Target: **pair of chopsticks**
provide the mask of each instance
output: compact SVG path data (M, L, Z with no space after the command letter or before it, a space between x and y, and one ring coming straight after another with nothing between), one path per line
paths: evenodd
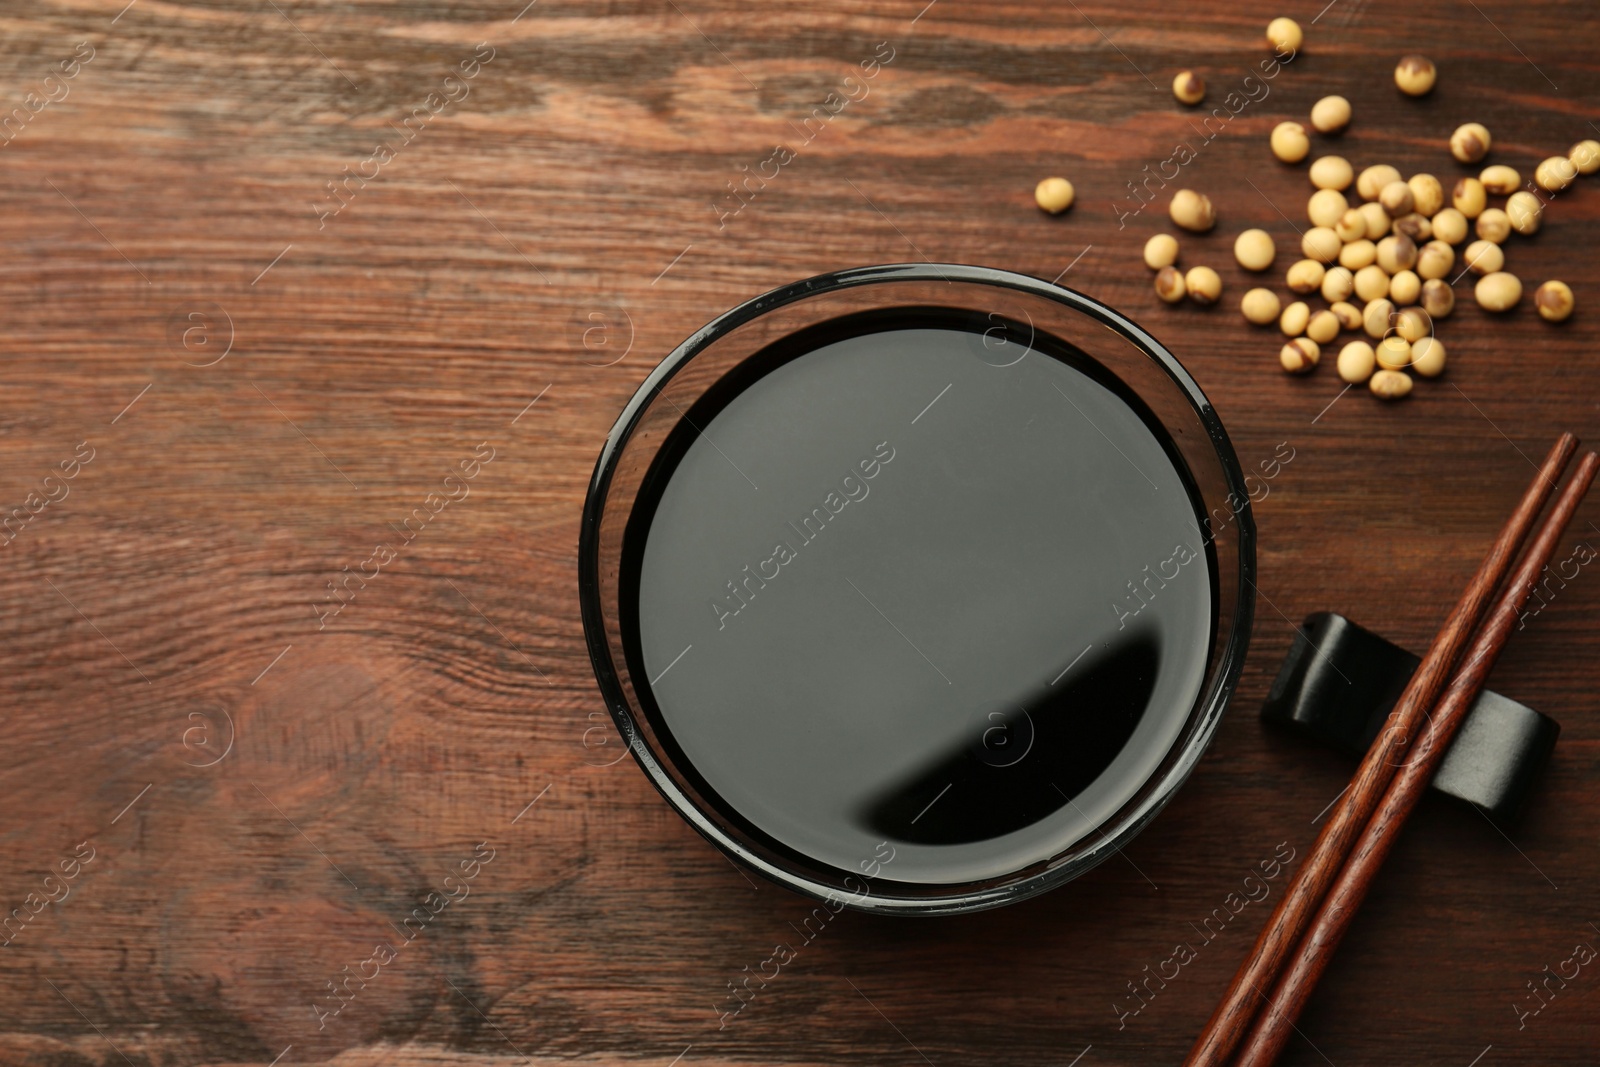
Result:
M1419 801L1506 642L1530 592L1600 467L1600 455L1585 455L1507 583L1501 584L1579 442L1572 434L1561 435L1434 640L1327 823L1186 1060L1186 1067L1223 1067L1237 1052L1236 1067L1268 1067L1280 1052L1406 820Z

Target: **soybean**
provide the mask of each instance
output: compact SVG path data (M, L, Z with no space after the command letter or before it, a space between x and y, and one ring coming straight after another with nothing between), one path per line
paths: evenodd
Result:
M1309 136L1301 124L1291 121L1285 121L1280 123L1272 130L1269 141L1274 156L1283 162L1292 164L1302 161L1310 150Z
M1202 306L1208 306L1215 303L1221 297L1222 285L1220 277L1214 269L1206 266L1197 266L1190 269L1184 276L1184 282L1190 300Z
M1422 242L1428 240L1432 233L1432 225L1430 219L1419 213L1414 212L1395 219L1393 225L1395 232L1404 234L1417 242Z
M1446 242L1439 240L1433 240L1422 246L1418 251L1415 271L1420 278L1426 280L1443 279L1449 275L1454 266L1455 256L1453 248Z
M1476 219L1474 229L1478 237L1499 244L1507 238L1512 228L1510 217L1506 211L1499 208L1487 208Z
M1172 90L1176 99L1186 105L1195 105L1201 102L1205 96L1206 88L1204 80L1192 70L1183 70L1176 75L1172 84Z
M1241 311L1246 320L1257 325L1270 324L1278 318L1281 310L1280 300L1276 294L1265 288L1253 288L1245 293L1241 301Z
M1377 246L1377 264L1385 271L1390 274L1413 268L1417 262L1418 251L1415 242L1404 234L1393 234L1379 242Z
M1435 176L1425 173L1419 173L1408 179L1407 183L1413 193L1415 209L1418 213L1430 218L1436 214L1444 205L1444 195L1442 184Z
M1270 267L1275 257L1275 246L1272 238L1266 231L1259 229L1251 229L1243 232L1237 237L1234 246L1234 254L1240 266L1249 271L1261 271Z
M1426 336L1413 343L1411 354L1411 367L1417 374L1430 378L1438 376L1444 370L1446 358L1445 346L1435 336Z
M1175 224L1189 231L1203 233L1213 228L1216 220L1215 211L1209 198L1202 194L1189 189L1181 189L1174 195L1169 208L1169 215Z
M1407 342L1413 344L1432 333L1432 320L1423 309L1416 307L1405 307L1396 314L1395 323L1395 331Z
M1408 183L1401 181L1393 181L1380 190L1378 201L1392 218L1398 218L1413 212L1415 204L1414 196Z
M1354 277L1351 271L1341 266L1334 266L1326 269L1320 288L1321 295L1333 305L1346 300L1354 293Z
M1345 97L1332 95L1319 100L1313 107L1310 116L1312 125L1319 133L1332 134L1343 131L1350 123L1352 110L1350 103Z
M1392 166L1384 164L1367 167L1357 178L1357 193L1365 200L1371 201L1377 199L1383 188L1394 182L1403 180L1400 172Z
M1186 296L1186 286L1183 273L1169 265L1160 268L1154 280L1154 287L1158 297L1169 304L1181 301Z
M1558 192L1567 189L1577 177L1579 170L1572 159L1564 156L1552 156L1541 162L1535 170L1534 181L1540 188L1550 192Z
M1513 309L1520 300L1522 293L1521 281L1509 272L1497 271L1480 278L1475 287L1475 295L1478 302L1484 309L1493 312L1501 312Z
M1376 257L1376 245L1370 240L1363 239L1345 244L1338 254L1339 264L1353 271L1357 271L1373 263Z
M1349 206L1346 198L1341 191L1330 189L1320 189L1308 199L1307 214L1313 225L1332 227L1343 215Z
M1279 55L1293 54L1299 50L1303 41L1303 33L1298 23L1286 17L1277 17L1268 24L1266 31L1267 38Z
M1347 301L1340 300L1332 303L1329 309L1336 317L1342 330L1359 330L1362 326L1362 315L1360 310Z
M1468 230L1468 219L1455 207L1447 207L1438 212L1431 220L1433 237L1450 245L1458 244L1466 237Z
M1173 236L1166 234L1156 234L1147 241L1143 252L1145 264L1152 270L1156 270L1173 265L1177 260L1179 253L1179 243Z
M1306 294L1317 290L1323 282L1325 269L1321 263L1311 259L1303 259L1292 265L1286 273L1286 283L1291 290L1300 294Z
M1051 214L1059 214L1071 206L1075 198L1075 191L1071 182L1062 177L1049 177L1039 182L1035 189L1036 202L1040 208Z
M1367 236L1367 230L1365 218L1359 209L1348 209L1333 226L1334 232L1342 242L1347 242L1362 239Z
M1338 319L1331 310L1324 309L1313 313L1308 321L1304 335L1319 344L1325 344L1335 339L1340 331L1340 324Z
M1410 270L1401 270L1390 278L1388 297L1397 305L1405 306L1415 304L1420 297L1421 280L1417 274Z
M1380 267L1374 264L1357 271L1354 277L1354 291L1356 296L1367 303L1387 296L1390 276Z
M1467 123L1458 127L1450 137L1449 145L1452 156L1460 163L1477 163L1485 157L1492 143L1492 139L1488 130L1480 123Z
M1441 279L1429 279L1423 283L1419 305L1435 320L1447 317L1452 313L1455 305L1455 294L1449 283Z
M1342 380L1351 384L1358 384L1366 381L1371 377L1376 367L1376 354L1371 345L1364 341L1357 340L1347 343L1338 354L1336 365L1337 373Z
M1387 300L1379 298L1369 301L1363 310L1363 328L1367 335L1375 339L1381 339L1387 334L1395 311L1393 304Z
M1375 240L1390 232L1392 224L1391 218L1378 202L1370 202L1360 206L1359 210L1366 225L1366 238Z
M1479 275L1486 275L1500 270L1504 265L1504 252L1497 243L1487 240L1477 240L1468 245L1463 256L1463 261L1472 272Z
M1368 383L1370 391L1375 395L1386 400L1396 400L1407 396L1413 388L1413 379L1401 371L1382 369L1374 373Z
M1285 371L1292 373L1306 373L1315 367L1320 358L1320 346L1309 338L1299 337L1286 343L1280 351L1280 362Z
M1301 249L1305 257L1328 264L1339 257L1343 243L1335 230L1319 226L1309 230L1302 236Z
M1396 67L1394 74L1395 83L1400 90L1408 95L1416 97L1425 95L1433 89L1437 76L1435 64L1425 56L1414 54L1403 56Z
M1452 206L1468 219L1476 219L1487 207L1487 192L1483 182L1476 178L1466 177L1457 181L1452 193Z
M1588 175L1600 170L1600 141L1589 139L1577 143L1569 151L1568 157L1580 174Z
M1553 280L1541 284L1535 292L1534 300L1540 316L1547 321L1560 322L1569 317L1575 306L1574 296L1569 286L1564 282Z
M1376 360L1380 368L1392 371L1402 370L1411 363L1411 343L1397 334L1389 334L1381 339L1375 347Z
M1344 190L1348 188L1354 179L1353 167L1343 156L1322 156L1314 161L1309 169L1309 176L1313 185L1318 188Z
M1292 338L1301 336L1304 332L1309 320L1310 312L1308 305L1302 301L1295 301L1284 308L1279 319L1280 328L1283 334Z
M1509 196L1504 210L1511 228L1521 235L1531 235L1537 232L1541 225L1543 204L1532 192L1520 191Z
M1507 195L1521 187L1522 182L1519 173L1513 168L1500 163L1486 168L1479 174L1479 180L1489 194Z

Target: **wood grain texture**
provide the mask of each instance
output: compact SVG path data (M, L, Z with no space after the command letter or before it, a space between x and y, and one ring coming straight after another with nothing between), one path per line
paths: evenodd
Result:
M1 550L0 910L30 915L0 951L0 1062L39 1064L660 1063L1003 1063L1138 1064L1181 1060L1268 911L1250 904L1208 942L1195 930L1282 841L1303 852L1351 765L1259 727L1254 716L1300 616L1333 608L1415 650L1425 645L1558 428L1597 438L1600 179L1581 179L1509 257L1523 279L1571 282L1580 308L1564 326L1462 306L1441 330L1452 365L1396 407L1340 390L1329 366L1302 380L1278 372L1274 334L1247 328L1232 310L1248 282L1228 253L1239 229L1265 226L1291 260L1306 176L1267 157L1266 132L1332 91L1356 106L1343 155L1456 178L1444 138L1468 118L1496 132L1495 158L1523 170L1595 130L1600 74L1591 12L1579 3L1388 5L1346 0L1284 5L841 0L825 5L714 0L232 3L53 0L0 5L0 122L86 41L94 57L1 147L0 505L60 491ZM1189 785L1127 852L1058 893L989 914L919 923L843 915L724 1030L727 983L763 961L810 907L771 885L749 883L670 812L605 732L577 615L578 512L602 435L651 365L705 320L773 286L838 267L927 257L1060 279L1132 315L1173 347L1209 393L1247 464L1296 450L1256 510L1261 548L1256 636L1235 705ZM1516 638L1492 685L1555 716L1565 727L1547 780L1512 842L1473 813L1424 802L1323 981L1284 1063L1437 1062L1589 1064L1600 1041L1600 975L1587 968L1518 1028L1528 983L1600 938L1600 728L1593 714L1600 577L1585 567ZM1160 306L1138 257L1166 198L1118 228L1129 190L1197 129L1165 87L1180 66L1202 71L1217 105L1265 54L1260 28L1284 12L1308 26L1308 49L1183 170L1222 218L1184 254L1222 272L1223 307ZM471 891L430 917L331 1020L327 983L358 971L432 893ZM870 89L801 147L803 122L883 40L896 50ZM719 230L726 186L784 142L798 149L780 176ZM408 541L399 528L483 441L495 457ZM409 139L397 129L482 43L494 56ZM1415 47L1439 62L1440 88L1419 102L1392 91L1394 57ZM379 543L397 551L323 629L328 585L370 560ZM1080 203L1058 220L1032 207L1033 183L1050 172L1072 177ZM398 150L324 222L328 192L382 143ZM1200 952L1141 1002L1130 993L1183 941ZM1591 502L1572 536L1600 538ZM495 857L460 882L481 842ZM62 483L82 441L94 455Z

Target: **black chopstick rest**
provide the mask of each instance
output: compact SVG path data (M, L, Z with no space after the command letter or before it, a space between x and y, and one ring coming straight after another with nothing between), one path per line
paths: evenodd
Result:
M1322 744L1357 758L1367 751L1419 663L1419 658L1334 612L1309 615L1299 629L1261 712L1263 720L1284 725ZM1486 689L1482 691L1453 741L1431 784L1434 790L1477 807L1497 823L1513 823L1553 751L1560 728L1555 719Z

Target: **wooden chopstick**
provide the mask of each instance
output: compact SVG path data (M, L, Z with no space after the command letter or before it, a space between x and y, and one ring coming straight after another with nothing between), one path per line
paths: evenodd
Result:
M1497 600L1457 668L1443 698L1430 721L1427 735L1416 745L1396 775L1335 882L1243 1046L1236 1067L1270 1067L1294 1029L1294 1025L1399 834L1400 829L1426 791L1457 730L1478 695L1540 575L1554 553L1563 532L1600 468L1600 456L1592 451L1585 456L1536 534L1534 541Z
M1444 623L1390 715L1386 728L1367 752L1341 802L1336 803L1330 817L1187 1058L1185 1067L1223 1067L1240 1043L1266 990L1274 984L1382 797L1412 737L1416 736L1443 688L1454 662L1577 446L1577 439L1569 433L1559 438Z

